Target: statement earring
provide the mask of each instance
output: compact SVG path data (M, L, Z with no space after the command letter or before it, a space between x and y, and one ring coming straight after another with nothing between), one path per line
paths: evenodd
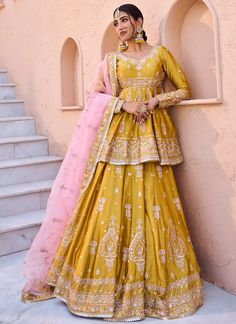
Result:
M128 43L126 42L122 42L119 46L119 51L123 51L127 49L128 47Z
M141 26L138 26L137 29L137 35L136 35L134 40L136 44L137 43L143 43L144 41L142 33L143 30Z

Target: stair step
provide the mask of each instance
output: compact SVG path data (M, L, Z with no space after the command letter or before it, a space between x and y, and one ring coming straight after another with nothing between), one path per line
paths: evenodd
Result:
M54 180L55 179L50 179L50 180L14 185L2 187L0 189L0 217L33 211L46 208L48 199Z
M7 71L5 70L0 70L0 84L4 83L8 83L8 78Z
M14 137L0 138L0 161L5 160L17 159L31 157L48 155L48 141L47 137L38 135L34 135L36 136L28 136Z
M0 218L0 245L1 247L0 252L0 256L20 251L27 249L31 246L33 240L38 231L40 226L42 222L46 210L42 209L37 211L20 214L13 215Z
M14 87L17 86L13 83L0 83L0 87Z
M37 157L21 159L2 161L0 161L0 187L16 184L22 184L24 183L40 181L52 179L57 175L61 163L63 159L57 156L41 156Z
M12 99L8 100L0 100L0 118L3 117L25 116L24 115L24 100L15 99Z
M2 99L4 100L0 100L0 104L3 103L23 103L26 101L23 99Z
M0 122L4 122L15 121L21 121L34 119L34 117L30 116L15 116L11 117L4 117L0 118Z
M29 117L23 116L25 117L6 117L0 118L0 138L5 137L13 137L20 136L35 135L35 132L34 117Z
M16 97L15 84L9 83L1 83L0 86L0 100L9 99L16 99Z
M0 145L3 144L13 143L30 142L45 140L49 139L45 136L41 135L35 135L33 136L24 136L12 137L0 138Z

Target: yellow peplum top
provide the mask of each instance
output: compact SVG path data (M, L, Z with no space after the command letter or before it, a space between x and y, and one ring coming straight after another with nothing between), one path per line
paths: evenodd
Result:
M188 83L180 66L169 51L163 46L155 46L148 55L139 60L134 59L127 56L121 52L116 53L117 76L119 87L119 101L112 119L104 145L98 161L109 162L110 164L123 165L129 164L134 165L149 161L158 161L162 165L173 165L182 162L183 158L176 134L175 128L166 109L169 106L189 98L190 94ZM160 103L159 107L154 110L153 114L140 125L134 124L134 116L120 109L124 101L135 101L144 102L157 95ZM176 88L176 90L164 93L164 82L167 77Z

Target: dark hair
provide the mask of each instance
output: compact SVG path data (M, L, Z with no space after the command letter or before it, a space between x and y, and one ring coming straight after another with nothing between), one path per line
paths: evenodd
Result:
M138 18L142 18L142 20L144 20L142 12L139 9L139 8L132 4L124 4L115 9L114 13L113 14L113 19L115 14L115 13L118 8L120 12L121 11L124 12L131 16L136 20L138 20ZM145 41L147 40L147 37L145 32L143 29L142 34L142 35Z

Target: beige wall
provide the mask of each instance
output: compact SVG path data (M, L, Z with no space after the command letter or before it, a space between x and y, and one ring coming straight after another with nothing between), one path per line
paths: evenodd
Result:
M235 148L236 140L236 111L235 107L236 79L236 40L235 36L236 22L234 18L236 13L236 1L211 0L218 17L219 31L220 46L223 104L211 104L193 102L189 105L181 105L170 109L179 132L185 159L183 164L175 168L177 180L186 212L186 217L201 266L203 270L203 276L230 291L236 293L236 281L234 277L236 266L236 156ZM84 89L88 87L90 79L102 54L109 46L106 41L111 33L107 31L105 41L103 36L109 25L114 8L121 2L113 0L88 1L60 0L5 0L5 6L0 11L0 68L8 69L10 81L16 83L18 98L26 98L26 114L36 116L37 132L49 136L50 153L64 154L72 134L73 128L80 114L79 110L61 111L61 76L60 63L62 47L68 37L74 38L80 48L79 59L80 76L84 81ZM200 9L191 15L186 14L180 39L184 44L180 54L177 48L175 53L192 81L197 99L199 91L211 93L209 99L215 95L209 80L203 88L202 83L215 77L217 73L213 66L211 75L205 62L213 60L206 55L213 54L214 49L209 41L213 35L209 33L203 38L200 28L213 32L208 12L202 14ZM151 0L130 2L137 4L143 12L145 20L145 28L149 42L153 45L165 38L162 32L165 25L164 21L174 0L157 1ZM197 35L202 48L211 48L211 52L197 51L192 46L188 46ZM188 64L185 55L189 55L195 61L203 62L199 66ZM76 106L80 105L83 100L80 82L76 82L80 87L78 91L79 101ZM194 19L201 22L195 33L191 23ZM201 6L201 1L193 1L195 6Z

